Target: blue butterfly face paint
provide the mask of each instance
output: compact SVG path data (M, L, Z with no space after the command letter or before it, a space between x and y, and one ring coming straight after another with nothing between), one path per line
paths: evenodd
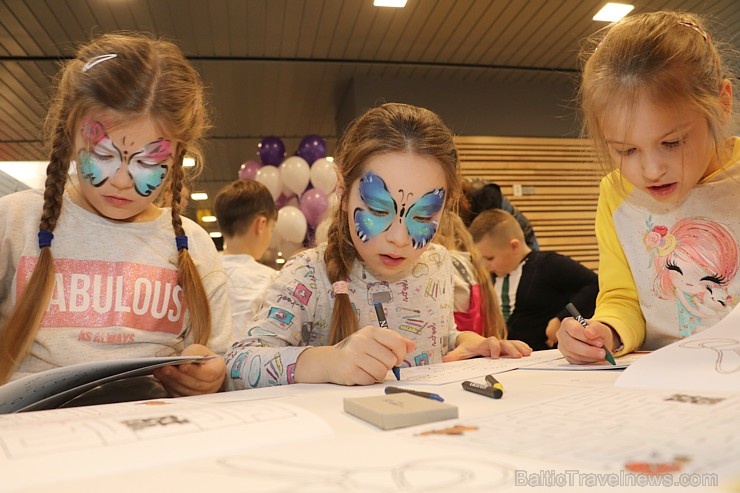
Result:
M419 199L411 204L407 204L412 194L405 194L400 189L401 197L400 211L398 204L389 191L384 181L371 171L361 178L359 186L360 199L368 209L358 207L353 212L357 237L364 242L389 229L397 217L400 222L404 222L412 243L413 248L419 249L425 246L433 237L436 232L438 224L434 219L443 208L445 200L445 192L443 188L437 188L425 194Z
M151 142L135 152L130 153L126 148L125 137L123 143L123 148L119 148L108 135L100 122L85 121L82 128L83 139L86 144L78 153L78 161L82 179L86 180L95 187L100 187L119 170L123 163L127 163L128 173L134 184L134 188L139 195L146 198L161 185L167 172L167 167L166 163L171 156L171 144L169 140L161 139Z

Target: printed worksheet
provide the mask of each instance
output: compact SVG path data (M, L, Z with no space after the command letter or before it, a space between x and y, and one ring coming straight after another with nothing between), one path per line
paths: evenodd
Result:
M555 370L578 371L601 370L621 370L626 368L636 361L650 352L634 352L614 359L617 365L613 365L606 360L587 364L570 364L564 357L524 367L520 369L533 370Z
M104 491L108 493L130 493L134 491L175 491L179 493L201 493L205 491L279 493L479 493L523 491L515 485L516 469L549 470L552 464L535 460L512 459L495 454L471 455L469 450L450 444L435 443L424 437L405 437L389 434L333 437L323 440L312 440L284 447L276 447L240 454L227 454L199 462L192 461L139 471L135 474L120 474L53 485L55 493L77 493L81 491ZM41 493L41 488L28 493Z
M491 432L500 430L505 424L494 427L483 420L455 427L439 424L427 431L407 431L402 434L390 432L380 434L335 436L239 453L226 453L202 460L181 462L139 470L132 474L121 473L54 483L54 493L77 493L81 491L104 491L108 493L129 493L133 491L176 491L180 493L202 493L205 487L208 491L278 493L498 493L548 493L555 490L571 493L616 492L635 493L677 491L673 486L694 486L686 489L704 493L722 491L719 486L724 477L712 472L688 472L692 459L668 454L668 460L641 452L635 456L648 458L629 461L614 468L601 468L588 458L588 450L581 451L587 460L573 459L566 448L567 461L552 451L555 443L544 436L538 439L548 446L549 456L539 453L524 455L505 452L508 443L499 449ZM579 447L578 433L571 433L561 447ZM47 493L45 489L35 488L23 493ZM735 456L723 461L732 465ZM614 448L607 445L603 449L610 453ZM633 444L627 453L634 453Z
M740 392L740 304L722 320L712 327L687 338L655 351L631 365L617 380L616 385L624 387L690 390L694 391L711 390Z
M685 392L599 387L568 394L469 420L425 425L413 431L414 434L425 433L441 441L465 445L470 450L469 457L486 457L489 453L503 453L538 460L556 460L566 464L588 469L652 473L739 473L740 464L740 394L713 392Z
M304 409L276 400L240 400L232 402L212 402L179 398L3 415L0 419L0 492L18 491L37 485L48 490L50 484L65 480L121 472L134 475L137 469L167 464L174 461L191 460L233 452L249 450L312 438L330 436L333 432L326 422Z
M556 350L536 351L529 356L521 358L512 358L504 357L496 359L488 358L475 358L466 360L405 368L401 368L401 381L397 382L390 370L385 381L397 383L409 382L417 384L441 385L474 378L490 374L500 373L540 363L563 357L561 353Z

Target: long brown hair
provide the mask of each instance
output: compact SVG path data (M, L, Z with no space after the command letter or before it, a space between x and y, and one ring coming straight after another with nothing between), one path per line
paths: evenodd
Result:
M25 290L18 297L15 307L0 332L0 384L6 382L20 362L29 353L50 299L55 275L50 238L60 216L70 163L73 158L76 131L85 117L101 113L113 116L120 121L144 115L151 117L174 142L175 158L166 180L171 196L171 212L174 237L186 238L181 217L181 191L184 178L182 160L187 154L202 164L201 141L210 125L204 101L204 90L199 76L178 47L168 41L134 33L116 33L103 35L80 47L75 58L64 64L56 81L56 88L45 122L49 155L43 205L39 228L46 240L40 242L39 258ZM194 342L204 344L208 341L211 331L210 308L201 278L181 239L178 243L178 279L190 317L190 331Z
M500 339L507 339L507 328L489 272L473 239L459 214L447 209L443 214L438 231L433 241L443 246L449 250L469 253L474 275L481 289L482 300L483 336L488 337L494 336Z
M346 191L361 176L366 162L374 156L391 152L410 152L436 160L444 170L447 185L446 206L455 203L459 194L459 162L452 132L435 113L427 109L401 103L387 103L371 109L351 122L338 141L334 158ZM338 207L334 208L324 257L327 268L328 277L331 282L346 281L357 253L353 243L347 215L344 211L349 195L344 192ZM347 294L337 294L333 310L330 334L330 344L336 344L359 329L359 322Z

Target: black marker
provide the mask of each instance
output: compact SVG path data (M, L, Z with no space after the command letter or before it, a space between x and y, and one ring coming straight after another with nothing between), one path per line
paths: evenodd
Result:
M378 301L374 303L374 307L378 321L379 327L389 329L387 321L385 315L383 306L381 302ZM400 380L400 367L397 366L393 366L392 371L395 376L397 380Z
M572 315L575 320L581 324L584 328L588 328L588 324L577 309L572 303L568 303L565 308ZM605 352L605 358L611 365L616 365L616 362L613 356L610 352L606 347L607 346L602 346L602 348Z
M501 383L492 375L486 375L485 379L491 386L494 390L495 395L497 392L499 396L495 396L495 398L500 398L503 394L503 387Z
M462 386L464 390L483 395L490 398L497 399L501 398L503 394L502 390L489 385L480 384L475 382L469 381L463 381Z

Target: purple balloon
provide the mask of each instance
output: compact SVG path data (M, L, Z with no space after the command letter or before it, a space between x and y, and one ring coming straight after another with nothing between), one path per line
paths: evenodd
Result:
M238 172L239 179L250 179L254 180L257 173L262 166L263 165L255 161L249 160L242 164Z
M289 201L297 195L293 194L289 195L286 196L285 194L281 193L277 199L275 200L276 208L280 209L285 206L288 205Z
M285 156L285 146L281 139L275 136L268 136L261 140L261 141L258 145L258 153L262 164L275 165L281 164Z
M297 154L307 161L310 166L315 161L320 158L326 157L327 153L326 143L322 138L317 135L307 135L300 142Z
M329 202L327 196L322 191L315 188L310 188L301 195L299 202L301 210L306 218L307 223L312 227L316 228L323 218L328 208Z

